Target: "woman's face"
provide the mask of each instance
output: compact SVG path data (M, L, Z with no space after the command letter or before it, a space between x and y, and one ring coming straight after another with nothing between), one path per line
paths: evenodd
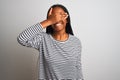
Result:
M67 17L66 19L64 19L61 21L57 23L52 25L52 28L55 30L53 31L58 31L65 30L66 25L67 21ZM64 17L66 16L66 12L61 8L60 7L56 7L54 8L53 9L52 14L56 14Z

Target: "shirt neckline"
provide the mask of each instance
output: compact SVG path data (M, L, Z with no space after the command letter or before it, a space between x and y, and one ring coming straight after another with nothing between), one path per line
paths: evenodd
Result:
M68 42L70 38L70 34L68 34L68 38L67 39L63 41L57 40L54 38L53 37L51 34L49 34L51 39L57 42L62 43Z

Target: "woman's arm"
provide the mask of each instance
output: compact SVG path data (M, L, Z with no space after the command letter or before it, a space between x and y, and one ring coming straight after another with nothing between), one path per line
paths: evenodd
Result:
M26 29L21 33L19 35L17 38L18 41L21 45L29 47L33 47L37 49L39 49L39 44L42 43L42 39L45 33L43 33L43 29L50 25L51 25L56 22L54 21L56 17L55 18L52 16L51 15L48 19L34 25Z
M33 47L37 49L39 49L39 44L41 43L43 34L43 29L40 23L38 23L26 29L21 33L19 35L17 38L18 41L21 45L29 47Z
M44 36L43 32L43 28L45 28L50 25L54 24L60 21L61 21L67 17L62 16L58 14L52 14L52 9L53 11L52 7L49 13L48 17L49 18L45 20L30 27L25 30L21 33L19 35L17 38L18 41L21 45L29 47L33 47L37 49L39 48L39 45L42 41L43 36Z

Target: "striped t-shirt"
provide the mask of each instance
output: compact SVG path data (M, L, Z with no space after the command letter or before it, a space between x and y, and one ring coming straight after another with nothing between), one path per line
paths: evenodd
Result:
M65 41L59 41L54 39L51 35L44 32L42 26L38 23L32 26L31 26L25 30L21 33L19 35L17 39L20 44L24 46L31 47L35 48L35 49L39 50L39 78L37 79L42 80L83 80L82 70L81 61L81 45L80 40L76 37L72 35L69 34L69 38Z

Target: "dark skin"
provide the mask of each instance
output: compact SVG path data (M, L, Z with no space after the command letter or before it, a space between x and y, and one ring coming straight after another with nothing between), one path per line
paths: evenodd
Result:
M47 26L52 25L52 27L54 31L53 35L52 33L51 35L52 35L54 39L61 41L63 41L67 40L69 36L66 32L65 29L67 21L67 18L68 16L66 12L65 13L63 9L59 7L54 7L56 8L51 8L49 14L48 15L48 19L45 20L39 23L41 24L43 28L47 28Z

